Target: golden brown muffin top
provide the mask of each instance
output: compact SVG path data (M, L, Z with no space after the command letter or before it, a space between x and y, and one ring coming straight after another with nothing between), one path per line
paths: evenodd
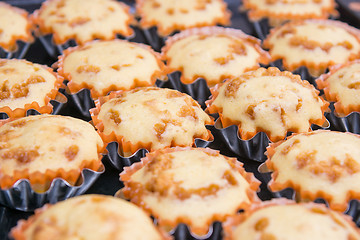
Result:
M227 9L226 1L220 0L136 0L136 9L138 14L141 18L140 23L141 27L146 28L156 26L159 34L163 36L170 35L172 32L186 29L194 27L210 26L214 26L218 24L224 25L228 25L230 21L230 13Z
M269 239L274 240L278 239L287 240L294 240L307 239L311 240L324 239L343 239L350 240L360 239L360 234L358 229L352 221L350 217L344 214L330 210L321 204L309 203L297 203L283 199L277 199L252 205L250 209L236 217L228 220L225 225L225 239L228 240L246 239L250 240L261 239Z
M98 114L94 114L93 109L93 119L99 130L105 142L118 141L123 149L123 154L133 153L140 148L145 148L150 151L164 147L181 146L190 146L194 145L194 138L200 138L206 140L212 137L210 131L206 129L205 124L212 124L212 120L210 116L205 113L197 102L188 95L175 90L151 87L145 87L123 92L114 96L97 108ZM130 145L128 149L126 145Z
M231 79L211 89L213 96L207 103L209 113L219 113L223 127L234 125L238 125L241 139L246 140L251 139L257 132L265 132L271 141L275 141L285 139L287 132L309 132L312 123L321 125L325 122L324 111L328 108L328 103L318 96L318 91L309 82L302 80L299 75L295 75L286 71L282 72L276 68L261 69L245 73L236 78Z
M6 123L0 127L0 159L1 163L0 176L0 181L2 185L8 185L22 178L28 178L34 174L38 174L53 175L50 173L59 171L66 172L75 171L79 174L84 167L92 165L91 162L100 162L100 153L103 148L103 142L91 124L82 120L71 117L44 114L17 119ZM33 181L38 181L34 177Z
M20 40L25 42L29 42L33 40L32 33L31 34L32 25L28 18L28 14L25 10L11 6L11 5L1 2L0 5L0 46L7 51L16 51L17 47L16 41Z
M62 239L76 238L77 239L100 239L109 240L132 239L142 239L157 240L166 239L155 227L150 218L141 209L126 201L109 196L92 194L80 196L68 199L51 206L47 206L37 211L35 215L31 216L29 220L20 222L17 227L12 230L12 236L16 239L30 239L34 240L51 239L57 239L60 235Z
M201 28L196 28L185 30L167 39L166 44L162 51L168 67L172 70L178 70L182 72L181 81L185 83L192 83L198 78L204 78L207 82L209 86L213 86L227 78L238 76L246 71L255 69L260 67L260 63L267 64L270 59L268 53L261 49L259 40L240 31L242 30L219 27L205 27Z
M96 41L90 42L82 46L65 50L64 54L60 59L58 72L70 81L67 85L72 93L79 91L84 88L90 88L93 98L104 96L110 91L123 90L129 90L137 87L154 85L157 78L162 78L164 74L163 72L164 64L161 62L159 54L154 52L149 46L142 44L129 42L124 40L112 40L110 41Z
M360 136L355 134L332 131L320 130L307 133L294 134L291 138L274 144L267 149L268 157L267 165L270 170L274 172L269 186L274 192L289 187L294 188L299 194L301 199L305 200L307 199L314 200L320 196L329 202L330 207L336 210L345 211L349 201L354 198L359 199L360 188L357 183L360 179Z
M133 31L129 26L133 19L129 12L129 7L123 3L113 0L47 0L42 5L40 9L35 12L32 17L34 22L38 25L42 34L53 34L53 39L56 44L63 44L70 39L74 39L79 44L83 44L96 38L107 40L116 38L116 34L120 34L124 36L128 36L132 35Z
M160 150L149 154L143 159L141 163L137 163L128 168L120 175L125 184L124 195L136 204L147 210L158 219L159 225L169 230L176 227L178 223L185 223L189 225L192 232L196 234L202 235L207 233L213 221L223 221L226 216L235 214L241 208L248 205L253 201L257 199L255 191L258 187L259 183L254 178L252 174L246 173L241 164L234 158L228 158L222 155L217 151L206 148L176 148Z
M360 61L356 60L342 65L338 65L330 67L330 72L321 76L316 80L317 86L320 89L324 89L325 95L327 100L335 102L335 112L341 116L347 115L354 111L360 112Z

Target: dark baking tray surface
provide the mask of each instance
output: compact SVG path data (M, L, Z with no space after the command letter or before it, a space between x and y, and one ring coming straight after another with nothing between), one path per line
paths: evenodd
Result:
M119 180L119 171L112 166L106 156L103 159L106 170L95 183L86 193L93 193L109 195L114 195L116 191L122 187L122 183ZM0 240L9 239L8 234L11 228L16 225L18 220L27 218L34 213L27 213L14 210L4 207L0 205ZM231 27L241 29L246 33L257 37L256 33L253 26L248 20L246 14L239 11L241 4L241 0L227 0L228 7L232 12L232 23ZM356 27L360 28L360 10L356 11L351 7L350 2L355 2L359 4L359 0L338 0L338 9L340 13L340 20L344 21ZM57 60L50 57L42 46L38 39L30 48L25 58L30 61L50 66ZM270 199L274 196L267 190L266 185L269 175L261 175L257 170L260 163L254 161L250 161L246 159L238 158L239 161L243 162L246 170L254 173L257 178L262 181L261 190L258 194L262 200L266 200ZM38 8L43 0L6 0L5 2L9 3L15 6L23 8L31 12ZM216 139L209 147L219 150L223 154L231 157L235 157L222 143ZM182 232L179 228L174 235L176 239L194 239L187 233ZM75 109L67 107L62 110L60 114L79 117ZM221 232L216 232L208 239L221 239ZM134 1L122 1L129 5L133 5ZM142 41L140 40L135 38L135 41ZM222 229L216 227L217 231Z

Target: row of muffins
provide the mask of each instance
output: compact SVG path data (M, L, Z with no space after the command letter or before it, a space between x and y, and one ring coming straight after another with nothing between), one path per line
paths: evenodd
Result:
M257 231L262 230L266 228L267 226L266 222L265 224L264 224L258 224L254 225L259 227L252 227ZM312 212L319 213L321 217L327 210L326 211L322 211L320 208L320 210L316 208L312 210ZM354 235L349 234L348 238L354 238ZM116 120L116 114L113 120L115 121L119 121L120 120ZM338 218L330 217L333 219L337 219ZM261 223L262 223L267 221L261 221ZM270 222L272 218L269 218ZM355 234L355 239L356 237L356 232ZM341 225L340 223L339 225ZM336 224L335 225L336 227ZM265 228L264 226L265 225Z
M49 0L42 4L41 8L32 15L30 23L26 23L27 13L3 4L2 8L4 19L10 16L18 23L18 31L12 35L18 38L11 37L12 33L2 40L4 49L11 50L15 48L15 40L30 41L32 36L28 33L33 22L38 27L41 35L53 34L55 44L63 44L70 39L75 39L78 44L82 44L95 38L112 39L118 34L129 37L133 32L129 26L134 22L135 17L130 14L130 7L115 1L96 1L72 2L56 0ZM195 1L184 1L173 4L167 1L155 0L137 0L136 5L136 15L140 17L140 24L143 29L156 26L160 36L166 36L176 31L194 27L211 26L218 24L225 25L229 24L231 14L223 0L205 1L201 0ZM243 6L245 10L249 10L249 17L254 21L265 17L270 18L272 22L283 22L288 20L311 19L325 19L332 15L337 15L335 0L293 2L279 1L255 1L249 0L244 2ZM6 26L2 31L9 31Z

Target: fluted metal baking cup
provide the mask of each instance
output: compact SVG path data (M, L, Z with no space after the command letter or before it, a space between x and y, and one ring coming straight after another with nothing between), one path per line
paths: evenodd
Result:
M153 27L145 29L135 28L135 32L139 34L137 36L140 40L140 41L151 46L154 50L160 52L162 47L164 46L166 39L167 38L161 37L159 36L157 32L157 27Z
M267 158L265 154L266 149L269 145L270 141L266 133L262 132L257 133L254 137L248 140L243 140L239 137L238 132L238 125L232 125L223 129L220 118L217 118L214 125L210 129L215 139L216 138L220 138L231 151L240 157L246 158L252 160L260 162L264 162ZM310 129L325 129L329 128L329 123L326 121L322 126L312 125ZM291 135L291 132L287 132L287 136Z
M124 167L129 166L136 162L140 162L141 158L145 157L145 155L149 152L147 149L143 149L145 148L140 149L130 156L128 157L124 157L120 155L118 150L119 144L116 142L112 142L108 144L106 148L108 153L107 155L109 160L113 167L114 167L118 170L122 171ZM195 143L196 147L200 147L203 148L207 147L213 142L211 141L207 141L200 139L195 139Z
M28 180L24 179L19 180L10 188L6 190L0 188L0 204L1 204L7 207L23 211L32 211L42 206L47 203L53 204L60 201L82 194L89 189L89 188L96 180L105 170L103 166L98 172L88 169L84 169L81 174L82 178L82 183L78 186L73 186L64 180L59 178L53 180L50 187L46 192L42 193L38 193L33 190Z
M185 84L180 81L181 73L182 72L176 71L175 72L168 74L168 79L167 81L163 81L157 80L156 85L159 86L157 87L174 89L187 94L189 95L199 103L203 109L206 108L205 101L210 97L211 93L206 81L204 79L200 78L198 79L194 82L190 84Z
M95 105L94 101L91 97L89 89L83 89L77 93L73 94L66 93L66 95L69 101L69 105L75 108L78 114L82 116L79 116L85 120L89 121L91 120L91 116L89 111L90 109L95 107Z
M19 59L23 59L29 48L31 44L26 42L21 41L17 41L17 50L12 52L9 52L5 50L2 48L0 48L0 58L4 58L8 59L15 58Z
M220 222L214 222L210 227L208 232L207 234L203 236L199 236L194 234L190 232L189 228L184 224L179 224L176 228L169 232L176 240L211 240L222 239L222 226Z
M252 22L255 32L258 38L262 40L263 41L269 33L270 31L270 27L268 21L268 19L263 19L259 21L256 21Z
M360 134L360 113L358 112L353 112L348 115L344 117L339 117L334 111L334 103L330 103L330 106L331 112L329 112L325 113L325 116L330 123L330 129L332 130L344 132L349 132L357 134Z
M270 141L266 134L262 132L257 133L254 137L248 140L242 140L238 135L238 125L233 125L222 129L221 123L219 117L215 122L215 124L210 129L215 138L220 138L224 142L228 149L237 155L244 158L261 162L265 161L267 157L264 154L268 145L269 145Z

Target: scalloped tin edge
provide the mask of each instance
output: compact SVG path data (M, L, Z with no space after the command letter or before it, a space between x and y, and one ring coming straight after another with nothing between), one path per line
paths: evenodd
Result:
M0 203L7 207L27 212L32 211L42 206L47 203L53 204L60 201L82 194L88 189L105 170L103 164L98 171L94 171L89 169L84 169L81 173L82 181L81 185L77 186L73 186L64 180L59 178L53 180L50 187L46 192L42 193L38 193L33 190L28 180L24 179L18 180L11 188L4 190L0 188Z
M25 55L28 51L29 48L31 44L32 43L20 41L17 41L17 47L16 51L9 52L1 48L0 49L0 58L4 58L8 59L15 58L19 59L23 59Z
M220 138L225 144L227 148L240 157L259 162L263 162L268 158L265 154L266 149L270 142L268 136L263 132L258 133L252 138L248 140L243 140L239 137L238 132L238 125L233 125L222 129L220 118L218 118L215 123L210 129L215 138ZM312 125L311 129L323 128L324 129L329 128L329 123L330 122L326 121L323 126ZM291 135L291 132L288 132L287 136Z
M330 106L331 112L329 112L325 113L325 116L330 123L330 129L332 130L344 132L352 132L350 133L360 134L360 113L358 112L353 112L348 115L344 117L339 117L335 114L334 109L334 103L332 102L331 101Z

